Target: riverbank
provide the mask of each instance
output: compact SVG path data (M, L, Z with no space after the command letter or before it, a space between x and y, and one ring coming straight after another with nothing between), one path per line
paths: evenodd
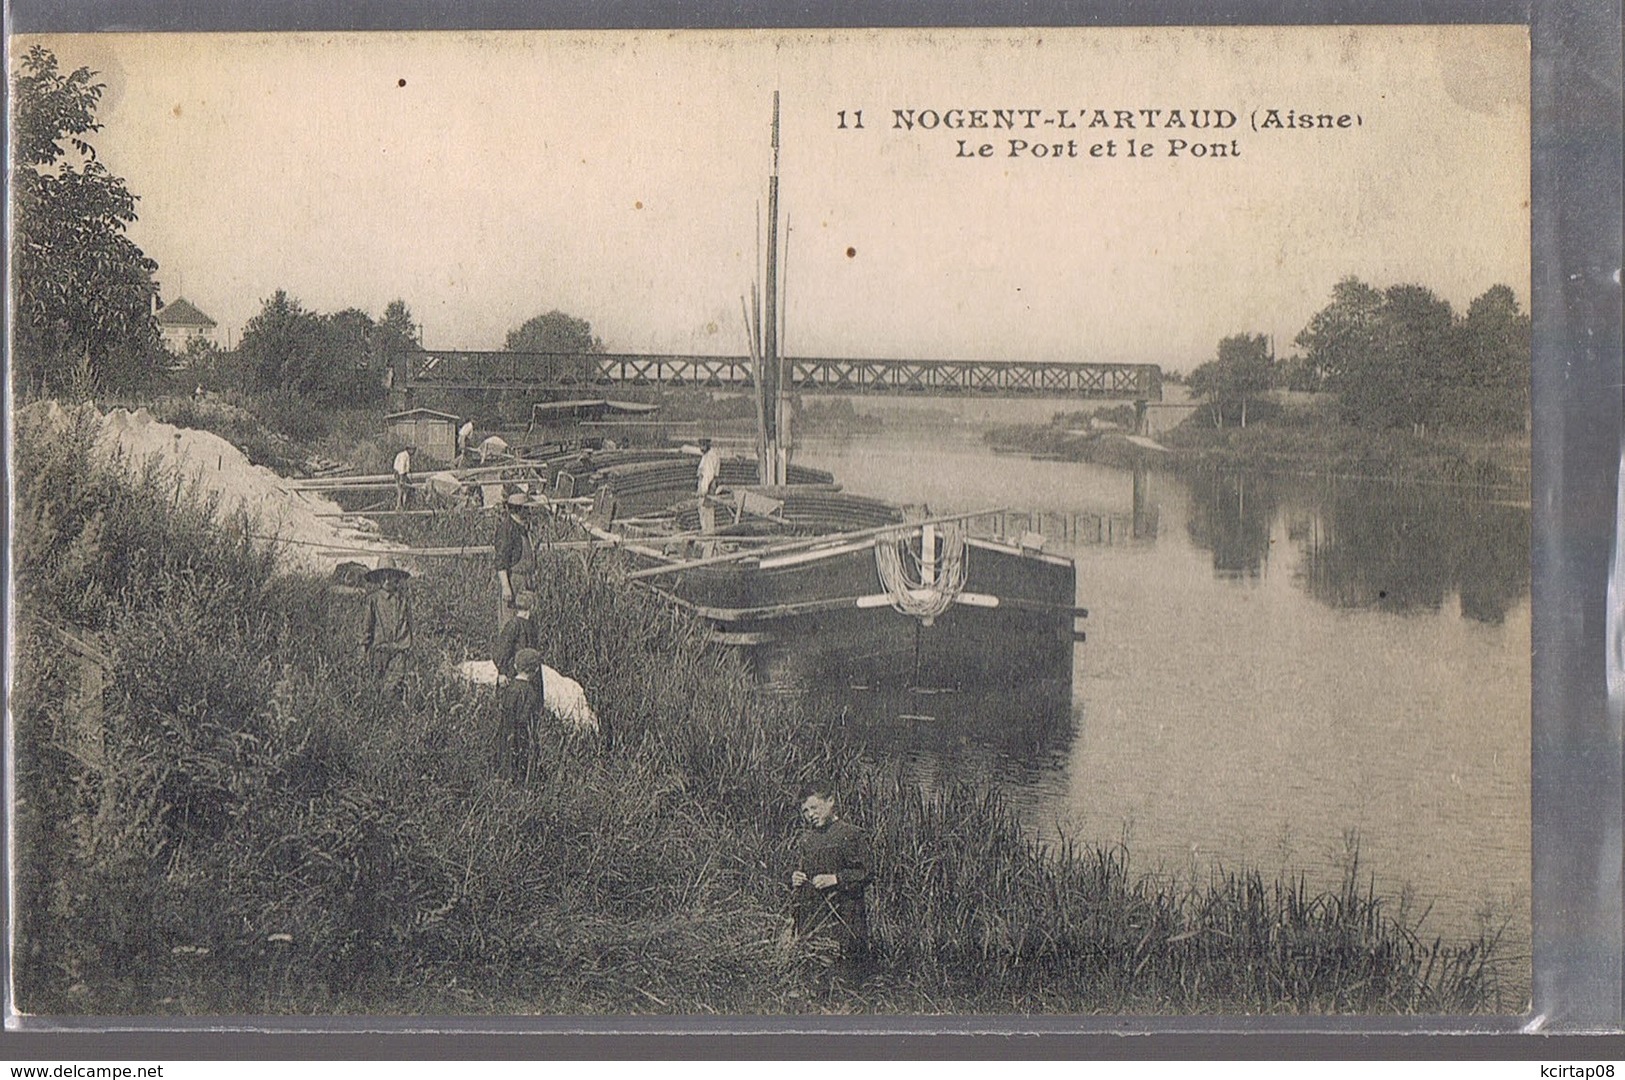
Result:
M1328 421L1295 421L1218 429L1188 422L1156 437L1166 452L1145 449L1126 440L1121 433L1080 431L1055 425L1005 425L990 429L984 439L997 450L1040 457L1126 467L1142 462L1182 470L1249 470L1284 474L1475 487L1512 497L1528 499L1530 480L1530 444L1527 436L1478 441L1453 434L1419 436L1403 431L1371 432Z
M281 573L273 554L157 468L133 476L95 456L85 434L18 425L18 559L19 1005L27 1012L90 1014L548 1013L1481 1012L1503 1008L1494 939L1425 943L1399 903L1374 894L1352 862L1342 889L1312 894L1295 878L1238 873L1175 881L1139 873L1123 847L1039 849L995 792L959 784L927 796L888 766L846 748L835 719L757 691L735 655L707 641L704 628L625 580L613 553L543 552L544 651L550 665L578 679L615 736L611 747L552 739L541 775L517 785L495 774L495 698L450 674L456 661L490 654L493 582L481 561L420 560L412 585L421 637L410 694L400 706L376 697L354 647L359 598L318 575ZM872 901L880 974L857 986L831 979L815 953L785 938L798 783L832 775L846 796L846 815L872 831L878 870ZM388 538L415 547L483 543L489 524L468 515L409 518ZM79 744L85 674L105 654L103 712Z

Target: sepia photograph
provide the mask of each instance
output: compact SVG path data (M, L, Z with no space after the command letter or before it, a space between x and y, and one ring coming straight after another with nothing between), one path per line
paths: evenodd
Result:
M589 1018L1235 1017L1520 1018L1531 1010L1531 33L1522 25L27 34L8 39L10 103L9 1027L140 1017L160 1025L230 1017Z

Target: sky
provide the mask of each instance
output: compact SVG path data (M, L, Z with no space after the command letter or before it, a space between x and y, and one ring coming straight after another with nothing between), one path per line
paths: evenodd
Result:
M35 41L51 47L65 70L87 64L107 85L93 142L105 164L141 198L131 237L157 262L164 299L188 298L234 338L277 288L321 312L407 301L430 349L500 349L510 328L553 308L588 320L609 351L742 355L747 348L740 302L761 274L773 91L781 92L780 202L784 352L793 356L1140 362L1189 371L1231 333L1272 333L1282 355L1340 278L1427 285L1463 313L1473 297L1502 282L1529 304L1529 39L1523 26L1169 29L241 34L109 34L12 39L12 64ZM1273 110L1349 118L1345 127L1253 129Z

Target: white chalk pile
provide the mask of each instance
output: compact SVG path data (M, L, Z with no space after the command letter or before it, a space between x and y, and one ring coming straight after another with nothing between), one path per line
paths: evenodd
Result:
M319 494L291 489L273 470L251 464L239 448L212 432L177 427L154 420L146 410L114 409L103 415L89 404L70 411L53 402L42 402L25 408L18 419L45 423L64 431L82 417L98 423L97 448L104 455L118 454L133 473L155 462L172 471L199 497L215 496L222 521L245 512L253 522L249 532L258 539L282 541L277 547L284 569L327 573L344 560L368 561L366 556L400 549L369 530L371 522L316 516L343 512L340 506Z

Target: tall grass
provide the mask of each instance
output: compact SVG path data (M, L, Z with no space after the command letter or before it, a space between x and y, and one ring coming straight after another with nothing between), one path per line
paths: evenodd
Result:
M456 660L489 654L496 584L483 561L434 560L411 583L422 640L405 701L379 696L355 647L359 599L311 578L278 575L272 556L224 527L172 477L96 463L84 429L67 437L18 425L17 661L19 1007L47 1013L532 1013L1206 1011L1240 1012L1473 1011L1497 1006L1493 942L1425 943L1351 872L1344 889L1327 895L1241 873L1180 885L1134 874L1122 849L1039 849L994 792L962 785L928 793L845 746L830 718L756 691L736 656L707 641L703 627L624 581L614 554L544 549L541 560L543 650L549 664L581 681L614 737L610 746L548 731L529 782L510 783L496 767L496 697L448 674ZM848 794L848 816L872 830L879 872L872 898L881 974L857 987L826 975L816 952L786 940L798 782L831 775ZM80 664L56 630L96 639L112 656L103 718L89 743L62 722ZM406 520L400 535L415 542L480 542L489 523L449 516Z
M197 398L188 393L153 398L141 402L157 420L179 427L211 430L242 450L251 463L271 468L283 475L299 475L313 458L344 460L365 473L387 472L394 455L406 445L384 428L376 409L319 409L303 401L264 392L229 390Z

